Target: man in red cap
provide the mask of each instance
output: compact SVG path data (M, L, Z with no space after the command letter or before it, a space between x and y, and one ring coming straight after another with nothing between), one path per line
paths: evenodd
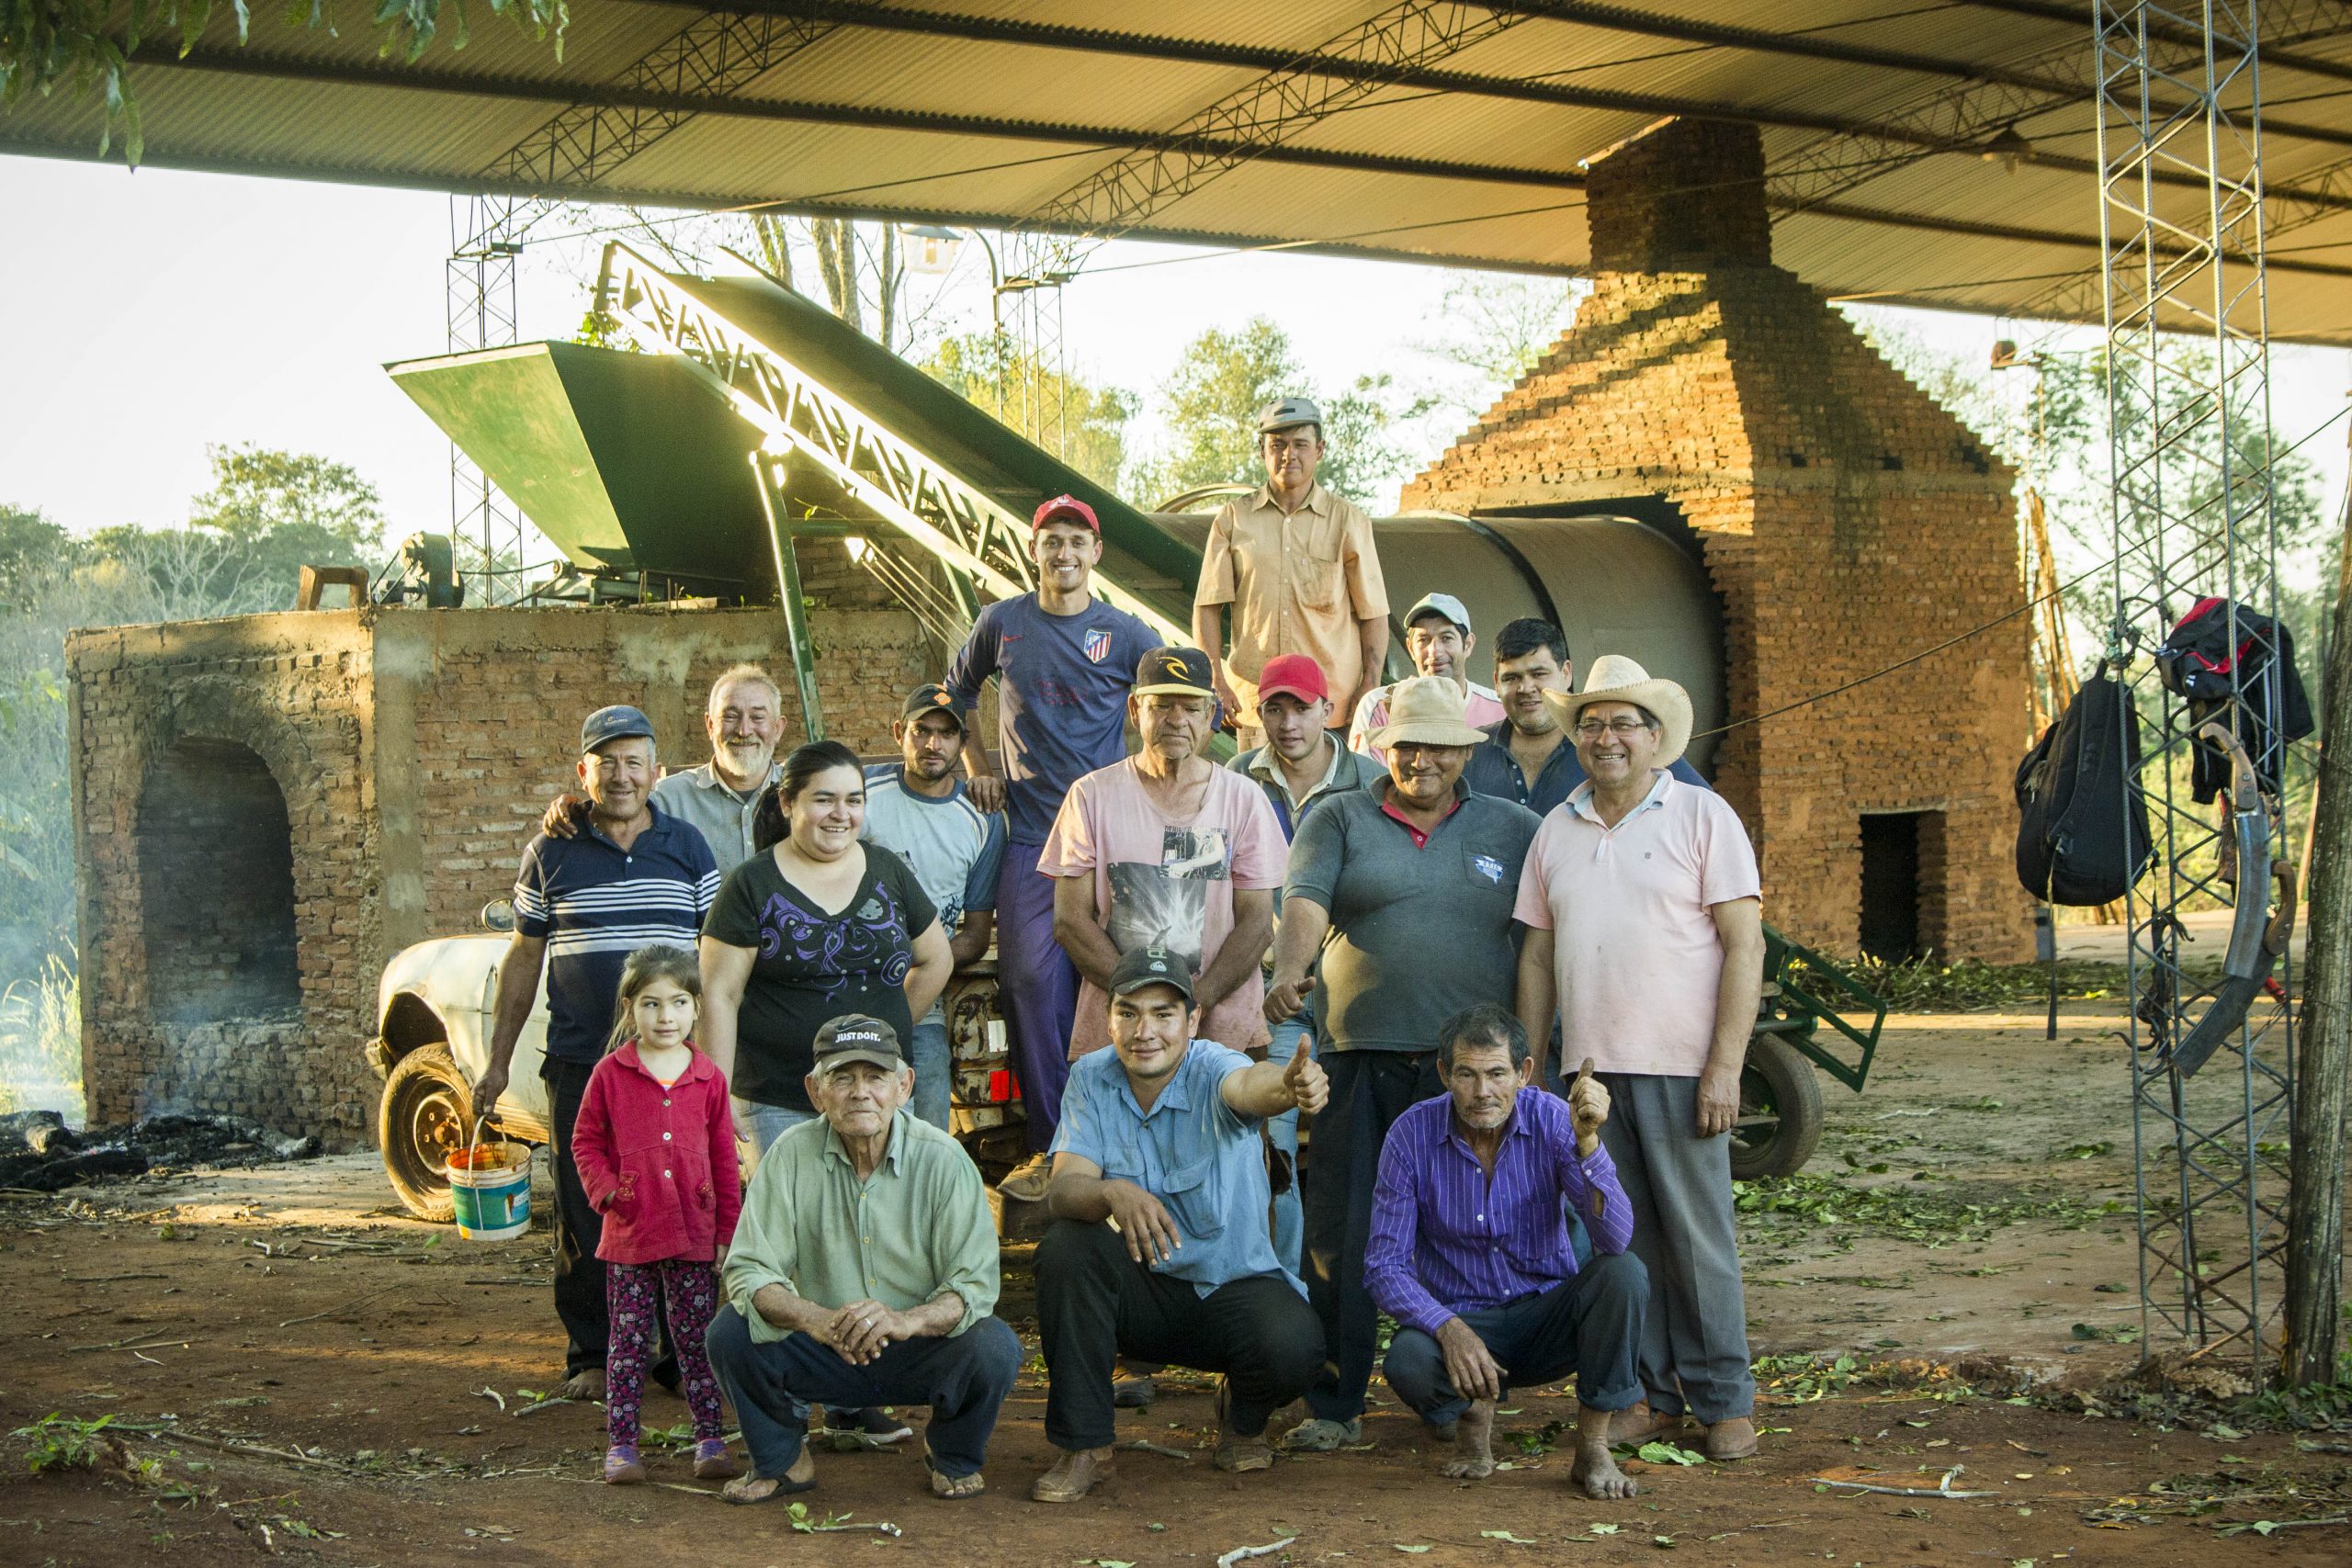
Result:
M956 705L968 714L989 677L997 676L1001 777L980 744L963 748L971 803L984 813L1005 809L1008 831L996 902L1000 997L1005 1006L1012 1069L1021 1090L1031 1157L1001 1185L1013 1198L1041 1200L1049 1170L1045 1157L1057 1126L1078 987L1077 970L1054 938L1054 879L1038 873L1038 857L1070 785L1079 778L1124 760L1126 700L1140 661L1164 639L1145 622L1094 597L1089 584L1102 550L1098 517L1086 502L1068 494L1047 500L1035 513L1031 546L1038 589L984 607L944 682Z
M1288 841L1311 809L1338 794L1371 786L1386 776L1383 764L1370 756L1347 750L1329 728L1337 714L1323 669L1303 653L1269 659L1259 677L1257 719L1266 744L1238 755L1228 766L1259 783ZM1303 1215L1295 1168L1290 1181L1273 1196L1275 1252L1294 1273L1299 1269L1303 1243ZM1303 1037L1313 1049L1312 999L1272 1026L1270 1054L1288 1058ZM1267 1122L1274 1146L1295 1165L1298 1144L1298 1118L1295 1110ZM1274 890L1274 907L1279 918L1281 889Z

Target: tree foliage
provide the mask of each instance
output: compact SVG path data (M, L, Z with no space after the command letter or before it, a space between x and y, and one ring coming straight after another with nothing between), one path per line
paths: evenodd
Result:
M100 92L107 108L99 153L104 157L118 128L123 132L127 162L135 166L143 154L143 139L130 60L143 43L168 34L175 37L182 58L196 49L217 9L215 0L0 0L0 107L29 95L48 96L62 85L76 96ZM379 52L414 62L447 28L452 49L462 49L469 39L465 0L378 0L370 20L386 34ZM568 0L480 0L493 15L503 16L544 40L552 34L559 60L569 18ZM336 31L332 0L287 0L283 12L288 26ZM241 49L248 41L251 19L248 0L227 0Z
M1318 395L1285 332L1262 316L1236 330L1210 329L1190 343L1159 393L1169 439L1166 450L1136 467L1129 484L1144 505L1211 483L1262 483L1265 473L1257 451L1256 416L1263 406L1284 396L1313 397L1324 413L1327 452L1317 474L1319 483L1363 504L1371 502L1385 484L1411 471L1416 458L1400 442L1396 426L1427 412L1435 400L1426 394L1408 394L1385 373L1363 375L1336 395Z
M85 536L73 534L35 511L0 505L0 992L54 955L71 961L74 875L64 642L69 631L86 626L158 623L290 608L303 562L372 564L383 547L375 489L347 467L313 456L248 446L211 448L212 485L192 502L188 525L161 529L125 524Z
M1058 378L1065 437L1064 461L1101 485L1114 489L1120 484L1127 458L1127 427L1138 406L1135 394L1120 388L1098 386L1059 371L1046 371L1042 384L1032 356L1009 337L989 333L971 333L946 338L921 366L925 372L1017 431L1030 427L1033 400L1049 401L1054 378Z

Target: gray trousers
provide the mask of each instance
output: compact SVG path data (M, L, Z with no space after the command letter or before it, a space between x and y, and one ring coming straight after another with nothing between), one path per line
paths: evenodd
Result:
M1630 1202L1634 1224L1631 1250L1646 1267L1651 1292L1638 1363L1653 1411L1688 1413L1705 1424L1752 1415L1755 1390L1747 1337L1743 1291L1736 1238L1727 1134L1702 1139L1696 1134L1696 1077L1600 1073L1612 1104L1601 1135Z

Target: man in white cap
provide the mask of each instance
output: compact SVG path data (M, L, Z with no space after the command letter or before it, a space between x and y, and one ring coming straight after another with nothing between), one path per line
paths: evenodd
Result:
M1253 745L1259 677L1268 660L1286 654L1306 654L1324 671L1341 714L1381 680L1387 642L1388 600L1367 513L1314 480L1325 449L1321 412L1307 398L1288 396L1267 406L1259 413L1260 450L1269 476L1265 488L1227 503L1211 525L1194 601L1193 638L1215 661L1215 690L1226 711L1246 731L1243 747ZM1226 652L1227 606L1232 609L1232 647Z
M1434 675L1399 682L1378 740L1388 753L1388 773L1369 788L1337 794L1302 820L1294 840L1265 1014L1277 1022L1296 1013L1311 985L1318 1057L1329 1076L1330 1103L1317 1118L1303 1181L1304 1262L1309 1299L1323 1322L1331 1361L1307 1394L1310 1416L1284 1437L1290 1449L1326 1451L1356 1441L1374 1352L1378 1314L1363 1276L1381 1149L1391 1124L1412 1104L1442 1093L1436 1064L1442 1024L1462 1010L1510 996L1517 973L1512 914L1520 871L1538 819L1517 803L1472 793L1461 780L1466 757L1486 737L1467 722L1455 682Z
M1591 1057L1614 1109L1601 1134L1634 1209L1634 1250L1648 1269L1651 1294L1639 1364L1647 1398L1611 1424L1619 1442L1678 1426L1686 1411L1705 1425L1708 1457L1734 1461L1755 1453L1754 1393L1735 1229L1728 1136L1739 1114L1742 1066L1758 1005L1764 949L1758 863L1742 822L1718 794L1684 784L1667 771L1687 748L1693 722L1688 694L1626 658L1607 655L1595 663L1581 692L1547 694L1588 776L1537 832L1520 875L1515 916L1527 929L1518 964L1518 1012L1532 1039L1549 1038L1556 1005L1568 1059Z
M1476 644L1467 609L1457 596L1442 592L1423 594L1405 616L1407 648L1419 676L1448 678L1462 694L1466 721L1482 730L1507 718L1507 710L1495 691L1469 680L1470 656ZM1393 687L1384 686L1366 692L1353 708L1349 738L1350 749L1367 752L1385 761L1385 754L1377 742L1376 732L1389 721L1389 704Z

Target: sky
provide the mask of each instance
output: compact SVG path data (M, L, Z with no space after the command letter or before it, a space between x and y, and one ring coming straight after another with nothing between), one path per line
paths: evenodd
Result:
M251 442L344 461L379 489L393 537L448 526L447 445L380 367L442 352L449 200L434 194L0 156L1 298L12 302L0 392L0 504L34 507L76 531L125 522L175 524L208 481L207 446ZM1159 382L1198 333L1268 315L1285 328L1317 384L1338 389L1363 373L1390 369L1404 382L1442 378L1450 369L1423 351L1441 316L1449 274L1408 264L1118 243L1102 248L1065 295L1066 342L1072 371L1141 391ZM523 339L571 336L583 310L598 241L560 237L573 224L559 215L546 242L526 249L519 279ZM2346 408L2352 353L2282 347L2273 356L2274 419L2290 440ZM1872 312L1935 350L1978 366L1999 336L2061 348L2088 345L2097 333L1918 310ZM911 282L934 330L985 328L989 289L976 246L947 279ZM2302 448L2321 467L2329 513L2341 505L2346 451L2339 425ZM1417 431L1430 455L1465 421L1457 410L1435 416ZM2030 377L2011 376L2017 396L2030 396Z

